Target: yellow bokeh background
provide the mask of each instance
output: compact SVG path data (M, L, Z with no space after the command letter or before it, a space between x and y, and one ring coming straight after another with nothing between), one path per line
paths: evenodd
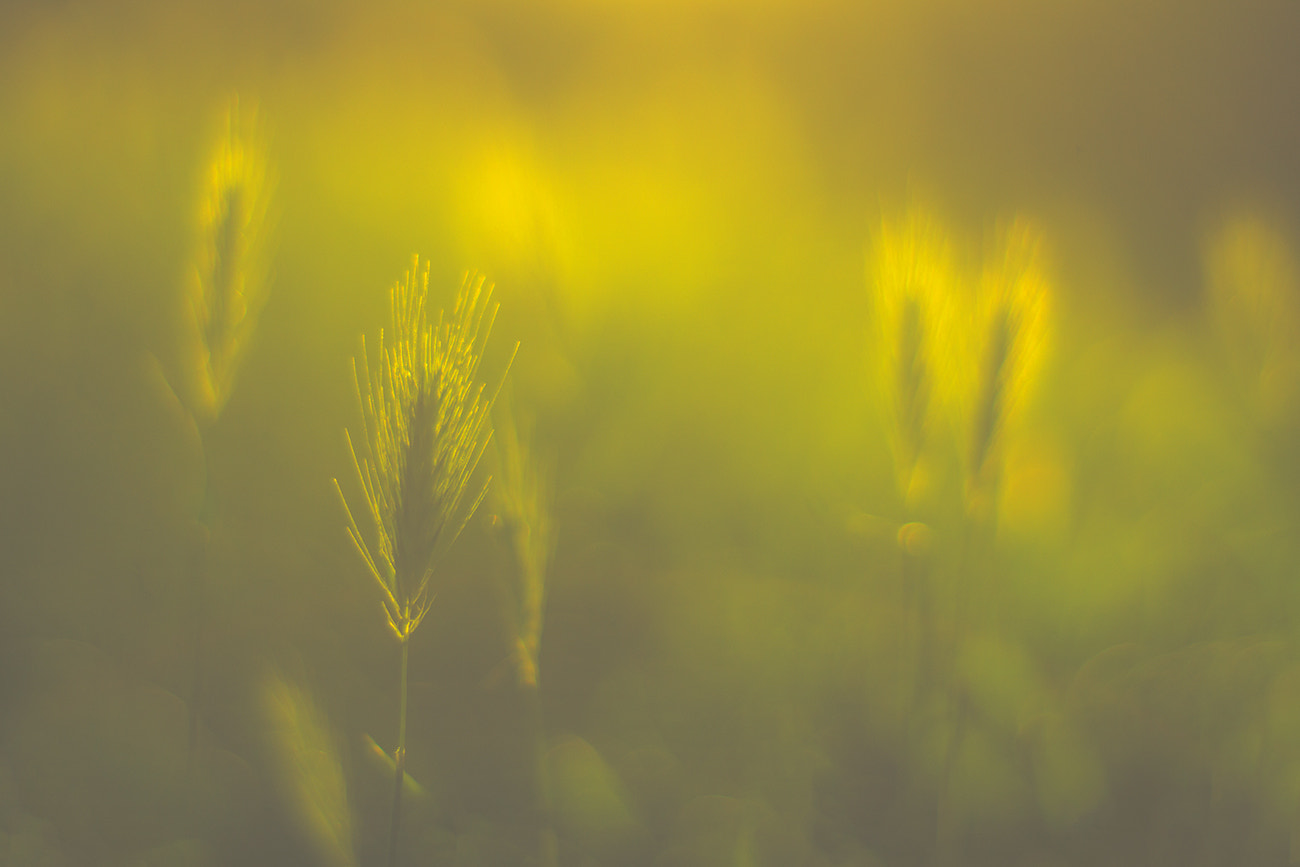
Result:
M138 864L376 864L389 851L399 658L337 500L357 494L343 431L361 429L350 364L387 324L388 291L417 254L430 265L430 309L450 306L465 271L487 275L500 306L479 377L521 432L507 458L488 448L478 484L509 459L542 466L518 515L490 495L433 575L434 606L412 641L401 845L405 864L1285 864L1300 852L1300 730L1295 730L1300 390L1296 4L1130 3L530 0L278 3L11 2L0 19L0 862ZM220 388L198 371L211 348L195 325L211 166L233 102L255 116L267 208L256 228L263 304ZM521 515L549 533L520 595Z

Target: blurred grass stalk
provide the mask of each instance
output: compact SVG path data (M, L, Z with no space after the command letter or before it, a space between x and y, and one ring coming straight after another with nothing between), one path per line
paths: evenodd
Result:
M506 613L514 638L513 658L518 685L525 694L534 738L534 778L536 803L540 816L540 863L545 867L553 867L558 857L558 844L554 833L548 762L548 743L541 703L539 657L547 589L547 570L554 539L551 518L553 490L550 472L538 462L527 427L521 437L510 402L505 403L496 428L497 438L498 477L494 488L494 508L507 533L517 565L516 580L506 591Z
M203 430L216 421L229 399L241 357L247 347L266 298L265 227L270 188L264 147L258 136L254 109L242 111L236 97L226 109L223 133L208 164L199 216L199 244L189 283L190 306L199 334L191 394L191 410Z
M391 338L380 331L373 374L363 338L359 369L354 358L353 374L363 418L363 452L359 454L349 431L346 439L364 499L363 518L373 525L374 542L368 542L335 478L348 522L349 535L379 590L388 624L401 646L399 711L389 863L397 864L405 754L409 639L430 609L435 592L430 583L440 555L455 541L486 495L491 479L473 491L469 484L492 435L489 416L494 397L486 396L477 373L498 307L490 302L491 286L480 277L465 275L451 315L430 319L427 303L429 266L415 257L410 271L390 289Z
M959 560L953 627L953 645L949 660L950 706L955 716L944 762L936 816L936 847L938 863L952 862L958 834L952 801L953 772L962 749L970 711L970 698L957 664L965 641L982 616L997 615L997 587L993 585L992 547L1008 439L1019 422L1041 366L1048 336L1048 282L1042 262L1042 234L1032 223L1020 217L999 231L994 250L985 262L966 335L954 335L951 344L966 356L966 362L954 366L955 372L974 371L978 378L961 380L957 394L958 429L964 433L966 518ZM977 602L983 610L971 610Z
M1019 218L1000 232L969 304L954 265L950 238L933 216L915 207L898 219L883 221L867 261L877 333L875 368L905 520L898 534L904 611L918 623L914 642L902 630L902 647L915 643L915 673L900 675L904 721L914 711L927 684L939 674L937 656L945 660L951 726L936 808L936 856L941 863L950 858L956 830L951 812L951 780L967 722L967 701L958 678L956 658L973 615L968 609L975 596L987 597L992 588L975 586L990 567L984 553L994 527L1008 435L1019 418L1040 364L1046 339L1047 283L1041 263L1041 235L1031 223ZM928 463L938 407L946 405L953 411L963 466L964 527L957 562L951 648L939 649L934 594L920 573L929 538L928 529L916 520L919 507L933 491Z
M867 275L876 330L874 369L885 417L898 487L906 519L898 534L902 608L908 621L899 634L899 712L904 725L930 677L933 663L928 654L934 639L933 594L917 560L923 549L924 525L916 522L914 514L932 484L927 453L936 409L935 390L944 384L943 358L938 351L943 344L945 323L956 281L948 235L933 216L915 206L899 219L883 219L868 256Z
M1248 212L1227 216L1205 246L1208 305L1213 327L1234 382L1234 392L1242 397L1254 423L1265 428L1275 427L1293 415L1300 386L1300 269L1285 234L1262 217Z
M945 232L931 216L915 208L898 221L883 220L868 262L868 280L873 289L873 311L877 329L877 371L879 392L884 398L890 445L893 453L897 484L906 509L911 511L928 486L929 478L924 461L934 415L934 390L942 384L942 359L938 353L948 301L955 285L950 246Z
M1047 342L1048 285L1041 259L1042 234L1034 225L1021 217L1001 231L996 251L985 265L976 300L971 334L974 338L969 369L978 371L978 380L965 393L968 400L961 414L967 437L965 492L968 512L978 524L989 526L995 522L1008 434L1021 419L1026 400L1039 373Z
M203 636L211 523L215 511L211 486L207 476L207 436L230 397L239 363L251 337L267 292L265 228L270 186L264 147L258 135L255 110L243 109L236 96L227 104L221 134L207 165L198 217L197 247L187 281L188 311L195 327L186 403L198 429L205 462L203 503L198 517L199 541L194 570L195 635L193 680L190 707L188 762L191 772L195 766L203 676Z

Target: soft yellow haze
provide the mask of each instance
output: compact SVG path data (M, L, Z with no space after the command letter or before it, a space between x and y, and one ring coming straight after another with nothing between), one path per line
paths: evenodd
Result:
M1072 462L1056 436L1041 430L1015 437L1008 445L998 509L1000 530L1021 535L1026 538L1059 542L1069 530L1072 516Z
M349 2L20 0L0 5L0 792L0 856L54 864L337 864L578 865L1262 865L1287 864L1298 832L1300 600L1300 261L1297 256L1300 4L1282 2L946 0L462 0ZM274 168L274 242L209 304L224 193ZM437 455L415 446L435 415L418 379L432 367L463 402ZM257 115L247 143L221 120L231 94ZM196 782L183 776L186 720L204 745ZM518 428L492 399L506 373ZM280 674L311 670L312 694ZM198 434L179 398L207 416ZM455 358L434 350L454 330Z

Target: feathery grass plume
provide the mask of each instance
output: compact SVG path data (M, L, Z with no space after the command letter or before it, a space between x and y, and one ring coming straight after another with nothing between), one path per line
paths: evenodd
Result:
M390 299L393 334L387 342L381 330L376 355L377 368L372 373L364 344L358 369L354 359L354 378L363 412L366 452L360 455L348 431L348 446L361 484L367 515L374 525L376 542L368 543L335 479L349 523L349 534L380 591L389 626L398 640L404 644L428 612L432 597L431 582L437 557L457 538L486 495L491 479L472 490L469 484L491 436L489 416L492 401L477 378L482 353L498 307L490 302L491 286L480 277L466 275L450 318L441 313L431 320L427 306L429 265L421 267L417 256L410 271L391 288Z
M1049 284L1042 263L1041 234L1034 225L1019 218L1001 231L997 249L985 266L975 304L972 357L978 377L966 393L970 403L960 412L967 431L967 505L974 514L988 514L996 500L1005 435L1019 414L1039 370L1047 340Z
M227 108L223 132L208 164L199 214L199 243L190 280L190 305L200 338L197 344L196 379L193 386L192 411L202 425L217 419L230 395L240 358L247 345L266 297L265 252L265 227L270 186L267 165L253 110L242 111L238 99L233 99Z
M390 291L392 335L386 340L381 330L372 372L363 338L359 369L354 359L353 372L364 421L364 451L360 456L349 432L346 439L363 494L366 517L374 526L375 542L367 542L336 478L335 484L347 515L349 535L377 586L389 626L401 645L399 723L389 864L395 864L404 771L409 638L427 614L433 598L432 579L438 557L457 538L486 495L491 479L473 489L469 484L491 437L489 414L493 400L477 380L482 353L498 308L490 302L491 286L480 277L465 275L451 315L431 318L428 309L428 266L415 257L410 271Z
M496 426L496 448L498 460L498 475L493 490L494 509L509 536L518 567L517 584L512 588L510 617L515 637L515 658L517 678L521 686L536 687L538 682L538 655L544 617L547 570L553 538L550 516L552 489L549 472L540 465L528 439L527 428L521 438L512 412L507 405Z
M357 863L353 847L351 813L348 805L346 783L337 739L325 716L307 692L274 671L265 676L262 691L262 701L268 724L276 782L294 817L325 863L337 867L351 867Z
M1243 382L1243 391L1252 411L1265 421L1274 420L1292 406L1300 389L1300 269L1285 236L1261 217L1250 214L1238 214L1226 219L1208 242L1205 253L1208 302L1213 323L1233 374Z
M926 481L922 461L934 412L934 389L943 382L938 348L949 297L956 285L947 235L931 216L915 208L898 221L884 220L869 254L868 280L873 290L874 315L877 326L877 370L881 393L884 397L899 491L909 502L921 493Z

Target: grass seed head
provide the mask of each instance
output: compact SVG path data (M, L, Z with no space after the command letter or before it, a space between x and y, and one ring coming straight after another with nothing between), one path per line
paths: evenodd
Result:
M190 306L198 329L197 381L194 388L193 412L202 423L216 420L229 398L240 358L247 346L266 296L264 237L270 185L264 149L258 136L255 111L244 109L236 98L228 105L222 133L207 168L199 214L199 243L190 282Z
M900 492L909 500L918 494L923 482L922 460L934 414L936 388L944 387L946 367L939 351L950 299L956 285L948 236L932 216L915 209L899 220L883 220L869 256L868 281L872 288L876 336L879 393L885 396L888 425Z
M518 568L518 580L510 599L513 609L510 613L515 632L515 661L519 684L527 686L537 686L537 663L544 616L547 570L553 540L551 520L552 487L550 474L537 457L526 425L522 436L507 403L497 428L498 477L493 488L494 507L510 538Z
M1007 430L1017 419L1039 371L1048 336L1048 283L1042 263L1041 234L1032 224L1020 218L1009 225L1000 234L998 246L985 265L976 300L972 336L974 340L972 359L978 378L967 393L969 402L962 413L967 429L967 493L973 508L985 508L996 487L1002 448Z
M489 414L492 400L477 377L483 352L498 307L490 301L492 287L474 275L465 275L451 315L431 315L428 308L428 266L415 258L410 271L390 290L391 333L379 335L372 369L364 343L358 363L354 359L354 376L365 425L360 450L349 432L348 441L366 507L358 513L374 525L374 540L368 542L344 496L351 538L379 588L389 625L403 643L425 617L432 600L431 580L439 555L457 538L482 501L490 480L471 486L471 480L491 436Z

